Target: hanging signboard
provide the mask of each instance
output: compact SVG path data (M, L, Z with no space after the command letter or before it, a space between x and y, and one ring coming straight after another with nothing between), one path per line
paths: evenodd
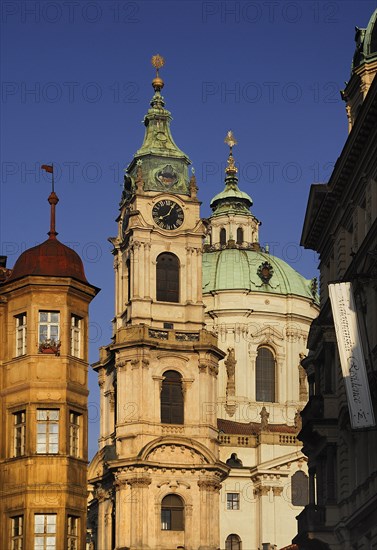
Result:
M362 348L352 287L350 282L342 282L328 285L341 366L345 384L352 429L360 429L375 426L375 422L370 393L364 357Z

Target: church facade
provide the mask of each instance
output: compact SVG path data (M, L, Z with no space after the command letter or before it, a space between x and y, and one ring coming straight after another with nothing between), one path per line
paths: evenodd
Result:
M221 459L232 468L220 492L220 547L237 549L280 548L290 543L296 530L296 516L307 501L308 481L306 463L296 436L300 428L300 412L307 400L306 374L300 363L306 352L306 341L311 321L318 313L316 280L308 281L282 260L270 254L259 242L259 220L251 213L252 199L248 194L240 190L232 150L232 142L228 135L227 141L231 147L223 190L210 201L212 210L203 255L203 295L206 326L218 335L218 345L227 355L220 363L217 390L217 410Z
M235 139L229 131L226 141L230 148L224 188L211 202L213 213L209 220L201 219L195 175L188 172L190 161L174 142L170 130L170 113L166 110L161 92L164 83L158 74L163 62L157 55L152 59L157 71L153 86L155 92L145 119L145 139L127 169L117 222L119 233L112 239L115 277L115 316L112 342L100 350L100 359L93 367L99 376L101 408L99 450L89 467L89 533L94 549L162 549L182 548L197 550L277 548L289 544L295 533L295 517L306 502L307 485L306 464L296 437L307 392L304 370L299 366L311 322L318 312L315 281L307 281L284 262L259 246L258 221L250 211L252 199L239 189L233 150Z

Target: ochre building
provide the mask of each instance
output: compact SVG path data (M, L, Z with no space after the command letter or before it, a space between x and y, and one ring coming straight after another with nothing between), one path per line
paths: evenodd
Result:
M87 438L88 306L98 290L87 281L81 260L76 252L59 242L55 228L55 207L59 198L52 192L48 200L51 206L51 224L48 240L22 253L11 270L6 268L6 259L2 256L0 271L0 392L1 399L0 418L1 429L0 446L0 549L8 550L83 550L86 541L87 477Z

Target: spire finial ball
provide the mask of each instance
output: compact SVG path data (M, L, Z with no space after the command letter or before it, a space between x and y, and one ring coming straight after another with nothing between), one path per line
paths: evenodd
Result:
M154 87L155 92L160 92L164 85L164 81L159 77L159 69L163 67L165 63L165 61L163 57L158 54L157 54L153 56L152 55L151 61L152 65L156 70L156 76L153 80L152 83L153 89Z

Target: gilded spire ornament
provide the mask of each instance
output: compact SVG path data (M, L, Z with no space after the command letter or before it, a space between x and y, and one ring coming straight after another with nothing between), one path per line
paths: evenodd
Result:
M159 69L163 67L165 63L164 59L161 55L157 54L153 56L152 55L151 61L152 65L156 70L156 76L153 80L152 83L153 89L154 87L155 92L159 92L163 88L164 84L163 80L160 78L159 73Z
M237 141L234 136L232 131L230 130L229 130L224 141L225 143L229 145L231 153L232 151L233 146L237 145Z
M236 166L235 167L235 163L232 150L235 145L237 145L237 141L234 136L232 131L230 130L229 130L224 141L229 147L230 149L228 158L227 162L228 166L226 167L225 171L227 175L233 175L237 174L238 170Z

